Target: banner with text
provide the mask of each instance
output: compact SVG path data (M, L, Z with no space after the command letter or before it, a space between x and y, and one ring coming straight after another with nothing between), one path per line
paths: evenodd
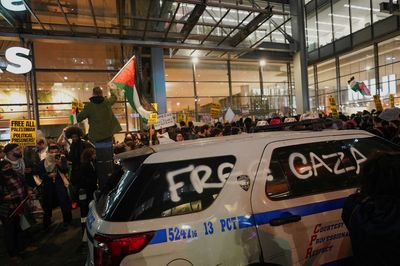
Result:
M158 115L157 119L157 123L154 124L154 128L157 130L163 128L165 128L176 125L175 124L175 122L173 114L169 113L166 113Z
M374 95L373 97L376 109L378 112L382 112L383 110L383 109L380 97L379 95Z
M29 146L36 146L36 121L34 120L10 120L10 143L14 143L24 147Z

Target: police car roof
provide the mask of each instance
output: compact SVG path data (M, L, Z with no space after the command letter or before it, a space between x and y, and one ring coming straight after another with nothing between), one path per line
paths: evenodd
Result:
M248 134L244 134L220 137L206 138L172 143L152 146L150 147L145 147L122 153L117 155L117 158L122 160L138 156L161 152L165 152L182 149L216 145L218 144L229 143L229 146L249 141L253 141L262 140L267 141L265 144L272 142L285 140L317 137L344 135L350 135L361 134L373 136L371 133L361 130L342 130L329 129L321 131L282 131L264 132Z

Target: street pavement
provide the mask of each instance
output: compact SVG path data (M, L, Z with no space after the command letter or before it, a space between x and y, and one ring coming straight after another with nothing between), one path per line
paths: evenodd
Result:
M42 229L41 219L38 219L38 224L34 225L26 232L24 232L21 241L22 245L21 250L29 243L36 245L38 249L32 252L20 252L20 256L23 260L19 263L10 262L4 246L4 230L0 225L0 265L7 266L52 266L56 265L81 266L85 264L87 251L87 243L82 241L82 231L80 221L80 213L79 208L73 210L73 223L65 227L62 222L62 217L60 208L58 208L53 211L52 223L48 231L44 232Z

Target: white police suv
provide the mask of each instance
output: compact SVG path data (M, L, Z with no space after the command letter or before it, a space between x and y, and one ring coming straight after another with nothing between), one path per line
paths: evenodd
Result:
M116 188L109 194L91 203L87 221L89 253L87 265L167 265L171 266L194 265L332 265L351 256L351 247L348 232L340 217L342 206L346 197L353 192L365 164L379 153L399 151L399 147L364 131L351 130L347 131L327 130L319 132L296 132L290 131L259 133L219 138L206 139L154 146L122 154L121 160L127 170Z

